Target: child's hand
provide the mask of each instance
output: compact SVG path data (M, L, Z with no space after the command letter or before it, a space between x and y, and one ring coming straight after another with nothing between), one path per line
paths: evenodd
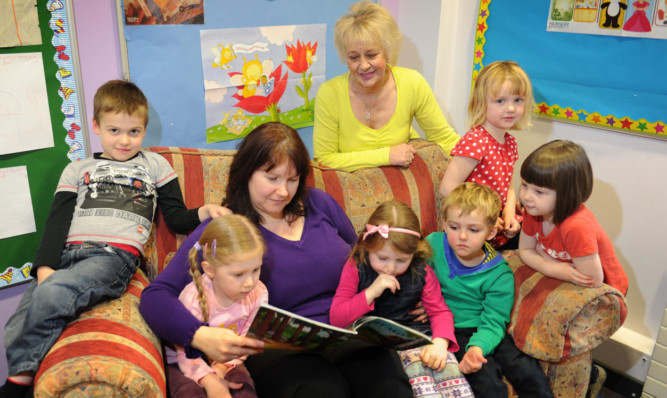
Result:
M219 205L213 204L206 204L208 205L201 206L198 211L199 221L203 221L209 218L216 218L220 216L225 215L232 214L232 211L225 207Z
M504 226L505 228L504 232L505 236L509 238L513 238L520 231L521 225L514 215L511 219L507 219Z
M566 269L565 267L565 274L563 280L585 287L594 287L594 278L591 276L585 275L578 271L573 267L568 264Z
M379 274L373 283L366 289L365 293L368 306L377 298L387 289L390 289L392 293L396 293L397 290L400 290L400 285L398 281L394 276L387 274Z
M420 357L424 365L438 372L442 371L445 367L447 360L447 352L449 341L443 338L433 338L433 344L425 346L420 353Z
M461 372L465 374L474 373L480 370L483 364L486 364L488 361L484 357L483 352L481 348L476 346L471 346L466 353L462 359L459 365Z
M56 271L52 268L48 266L42 266L38 268L37 269L36 273L38 284L40 284L49 276L55 272Z
M240 389L243 385L240 383L236 383L230 382L219 376L215 373L211 373L201 379L200 383L204 388L206 392L206 396L210 398L214 397L219 398L233 398L229 390L232 389Z

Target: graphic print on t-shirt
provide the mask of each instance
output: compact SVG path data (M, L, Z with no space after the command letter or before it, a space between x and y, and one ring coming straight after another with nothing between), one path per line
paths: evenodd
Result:
M114 209L128 212L144 218L148 220L152 220L153 210L153 198L155 194L155 184L143 166L136 165L125 167L121 167L106 161L100 161L92 172L86 172L83 177L83 183L88 187L81 209ZM116 212L110 210L111 216Z

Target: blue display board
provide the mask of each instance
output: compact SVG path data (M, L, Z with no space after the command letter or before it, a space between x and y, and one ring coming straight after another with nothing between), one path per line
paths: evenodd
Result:
M340 62L333 43L333 28L337 19L347 13L351 0L332 1L328 0L274 0L214 1L206 0L204 4L204 23L181 25L125 25L124 30L131 79L144 91L150 102L150 119L144 145L177 146L217 149L234 149L239 141L206 143L206 114L200 38L200 30L290 25L326 24L326 42L318 44L318 51L326 51L326 79L346 71L346 66ZM312 127L307 127L299 130L308 147L312 149ZM315 81L311 91L314 95L321 81Z
M525 69L532 81L537 105L535 112L539 116L655 138L667 139L667 75L664 71L667 64L667 40L555 32L546 31L550 8L550 1L526 2L507 0L482 0L477 23L473 79L483 66L497 60L514 60Z

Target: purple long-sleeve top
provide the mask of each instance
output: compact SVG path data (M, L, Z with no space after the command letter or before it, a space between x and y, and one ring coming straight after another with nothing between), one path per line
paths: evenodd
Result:
M328 194L315 188L309 188L306 204L307 210L301 239L297 241L287 240L260 226L259 230L266 242L267 250L264 256L260 279L267 286L270 304L318 321L329 323L329 312L343 267L357 236L349 219L337 202ZM148 324L158 336L172 343L188 348L195 331L204 324L193 316L178 299L179 294L191 280L189 273L188 252L204 231L209 221L205 221L187 237L169 264L161 273L142 293L139 310Z

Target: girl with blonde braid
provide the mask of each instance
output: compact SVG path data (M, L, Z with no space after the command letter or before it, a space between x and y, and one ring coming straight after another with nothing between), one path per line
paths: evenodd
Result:
M216 218L209 223L200 238L189 251L190 274L194 280L181 291L179 299L195 316L210 326L229 329L240 335L245 335L261 303L268 303L268 291L259 278L265 247L264 241L256 227L244 216L231 214ZM198 396L221 397L257 397L253 381L243 363L243 358L223 363L213 362L209 364L204 358L189 359L186 350L181 347L174 349L167 348L167 359L170 364L177 362L180 369L186 376L199 384L202 388ZM178 385L170 385L170 396L194 396L191 388ZM178 371L172 364L167 371Z

